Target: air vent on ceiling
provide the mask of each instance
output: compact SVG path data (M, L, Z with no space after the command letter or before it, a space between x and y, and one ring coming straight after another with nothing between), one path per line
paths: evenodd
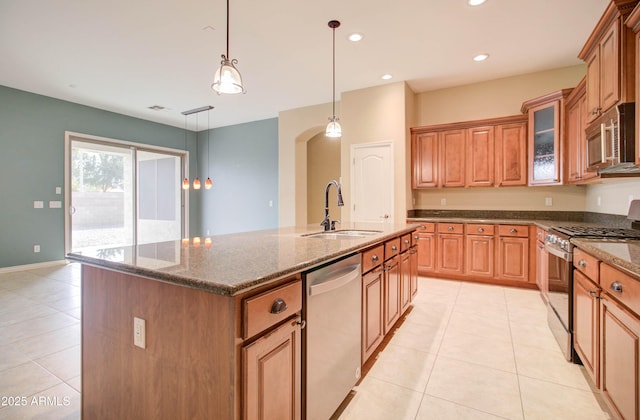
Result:
M157 105L154 105L147 108L156 111L160 111L166 109L165 107Z

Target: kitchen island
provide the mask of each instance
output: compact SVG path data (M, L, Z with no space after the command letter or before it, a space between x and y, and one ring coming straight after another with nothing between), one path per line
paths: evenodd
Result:
M82 414L84 418L209 418L230 419L251 418L253 410L259 405L275 414L287 413L284 418L299 418L301 410L300 360L301 356L302 273L342 257L367 250L384 242L411 233L415 225L353 224L342 228L377 232L362 236L331 238L307 235L321 230L316 226L278 229L98 250L88 250L68 255L69 259L82 263ZM257 359L257 365L250 360L256 349L270 348L271 360ZM263 375L278 379L262 386ZM274 312L272 304L284 300Z

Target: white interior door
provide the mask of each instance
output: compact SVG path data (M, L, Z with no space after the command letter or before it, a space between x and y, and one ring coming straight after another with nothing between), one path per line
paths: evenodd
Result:
M361 144L353 145L351 150L352 162L351 184L352 188L351 197L353 197L352 212L352 222L364 222L389 223L393 221L393 199L394 193L393 188L394 182L392 147L392 143L375 143L373 144Z

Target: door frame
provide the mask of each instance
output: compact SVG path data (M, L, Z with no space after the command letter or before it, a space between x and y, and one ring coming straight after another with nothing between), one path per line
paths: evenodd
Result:
M184 150L146 144L68 131L65 130L64 145L64 250L65 256L71 252L72 243L71 232L71 205L72 175L71 171L72 153L71 144L73 140L84 141L91 143L125 147L130 148L134 150L134 172L136 185L135 190L137 193L137 161L136 152L140 150L152 152L164 153L180 157L182 173L189 173L189 154L188 150ZM182 237L184 237L189 230L189 197L188 190L181 189L181 207L182 229ZM134 238L137 238L137 195L134 201L135 215Z
M380 142L361 143L351 144L350 151L350 183L351 197L355 197L355 151L359 149L364 149L376 147L387 147L389 151L389 161L390 175L392 179L390 187L390 217L386 222L382 220L382 223L393 223L395 214L395 205L394 201L395 193L395 178L394 174L395 170L394 159L394 143L391 141L378 141ZM349 211L351 221L355 223L355 215L354 206L351 204Z

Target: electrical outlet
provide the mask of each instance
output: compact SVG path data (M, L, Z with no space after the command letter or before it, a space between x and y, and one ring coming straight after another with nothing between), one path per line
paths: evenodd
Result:
M37 245L37 244L33 246L33 252L35 253L39 253L40 251L40 245Z
M545 206L552 206L553 204L553 202L552 197L546 197L545 200Z
M146 349L146 321L143 319L134 316L134 345L141 348Z
M601 205L601 197L599 196L597 196L597 201L596 199L597 205L599 208Z
M442 206L446 206L447 201L446 198L441 198L440 203Z

